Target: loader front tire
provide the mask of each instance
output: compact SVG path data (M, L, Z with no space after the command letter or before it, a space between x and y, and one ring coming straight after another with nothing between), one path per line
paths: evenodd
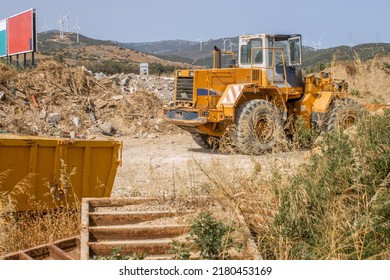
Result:
M191 133L192 137L196 144L202 148L207 149L218 149L218 139L209 136L204 134L195 133Z
M282 135L283 135L283 127L281 118L275 106L271 103L265 100L252 100L240 106L237 111L235 123L236 129L236 143L241 153L257 155L273 149Z
M330 132L333 131L337 131L341 130L342 131L350 127L355 124L361 118L363 111L362 106L353 99L345 98L347 99L338 100L333 103L330 107L327 114L328 114L326 126L326 131Z

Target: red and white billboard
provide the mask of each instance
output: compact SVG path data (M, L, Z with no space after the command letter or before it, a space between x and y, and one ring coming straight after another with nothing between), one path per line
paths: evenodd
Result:
M35 49L35 19L34 21L35 14L34 9L29 10L8 18L7 34L8 40L8 54L9 56L18 54L22 53L33 52Z

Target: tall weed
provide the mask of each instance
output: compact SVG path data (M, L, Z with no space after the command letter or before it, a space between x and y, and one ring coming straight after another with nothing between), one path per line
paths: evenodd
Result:
M77 171L68 172L65 162L61 162L61 174L60 179L63 187L60 191L64 192L65 200L61 204L62 207L58 209L47 210L44 203L32 199L29 203L35 203L38 210L30 212L17 212L18 196L29 192L31 178L37 174L29 174L15 185L11 190L6 191L2 189L8 177L12 175L12 170L7 170L0 173L0 257L8 253L29 248L75 235L79 234L80 230L80 208L69 178ZM52 196L54 201L58 200L50 190L47 195ZM68 200L71 196L75 198Z
M264 259L390 259L390 111L382 115L368 116L359 125L344 132L337 132L325 135L320 145L312 149L303 164L295 168L293 173L288 173L282 164L273 166L270 176L259 176L252 172L224 175L219 171L218 180L213 174L208 173L214 184L216 195L221 195L225 198L225 202L241 212L257 240L258 247ZM229 178L235 175L235 179L223 180ZM265 169L263 164L260 169Z

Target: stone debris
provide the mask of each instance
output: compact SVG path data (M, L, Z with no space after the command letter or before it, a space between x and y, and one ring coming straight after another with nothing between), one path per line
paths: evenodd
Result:
M72 67L52 61L42 61L36 68L19 73L0 63L0 130L16 134L73 137L81 137L94 138L94 135L145 137L181 131L174 126L164 123L162 119L162 107L173 99L174 83L173 79L150 76L141 76L133 74L118 74L107 76L100 73L94 74L83 67Z
M102 73L97 73L93 75L96 79L105 84L114 83L118 91L119 91L123 94L131 94L137 91L142 91L153 92L158 99L166 103L173 99L174 87L174 78L165 77L149 76L143 76L135 74L118 74L107 76ZM115 97L112 98L119 98L119 96Z
M48 122L56 125L57 124L60 122L61 118L61 114L59 113L49 113L48 118Z
M73 124L77 127L80 127L80 118L76 117L72 118L72 120Z

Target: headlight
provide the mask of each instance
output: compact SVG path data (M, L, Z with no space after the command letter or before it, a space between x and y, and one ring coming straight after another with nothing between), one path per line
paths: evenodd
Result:
M177 74L178 76L182 76L182 72L180 71L178 71Z
M193 70L192 72L191 70L189 73L190 76L193 76L194 74Z

